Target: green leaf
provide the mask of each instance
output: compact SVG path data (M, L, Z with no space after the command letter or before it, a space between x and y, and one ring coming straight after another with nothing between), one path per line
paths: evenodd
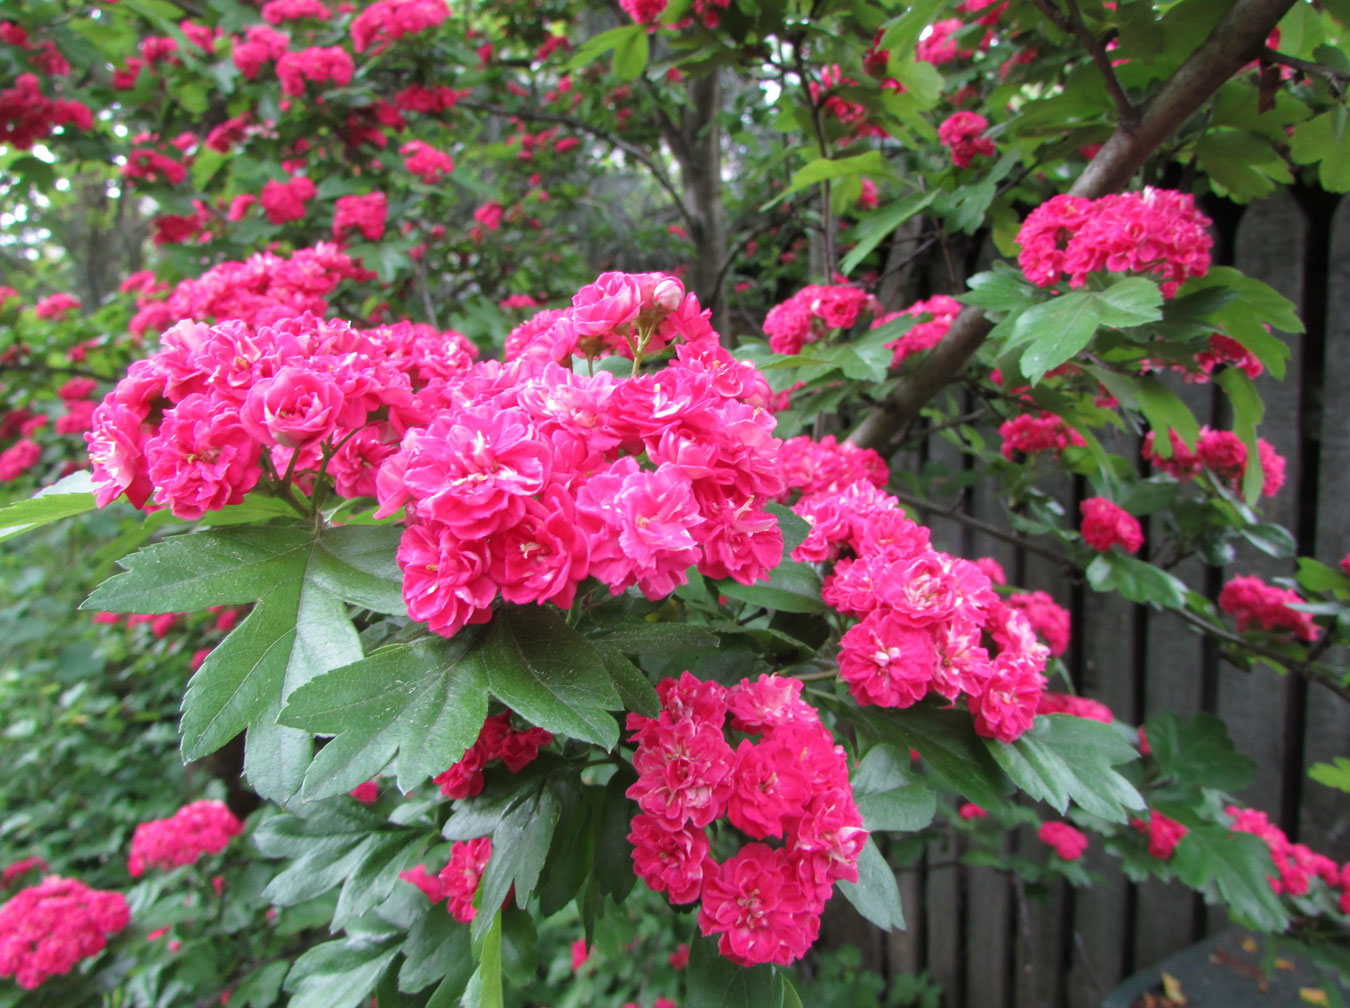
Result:
M1001 804L1001 796L1006 789L1001 772L981 739L975 734L968 714L923 703L900 711L884 712L840 704L841 716L878 741L888 744L904 752L915 749L931 770L949 786L969 800L987 808Z
M1208 788L1236 794L1249 786L1257 770L1254 762L1237 752L1229 738L1225 722L1211 714L1199 713L1185 723L1173 712L1163 712L1149 719L1145 727L1149 747L1162 775L1181 787L1200 789Z
M542 607L505 605L495 614L483 644L474 652L493 694L532 724L610 749L618 742L618 723L606 712L623 706L598 650L553 611Z
M747 586L728 579L715 583L715 589L720 594L767 608L785 612L802 613L825 612L827 607L820 597L821 583L818 573L811 567L786 558L772 571L768 582Z
M680 622L654 622L644 620L635 622L629 622L605 631L593 639L598 644L614 648L627 654L658 654L689 649L719 647L720 639L705 628Z
M561 810L559 799L549 787L537 787L518 799L502 818L492 833L492 855L482 877L480 896L480 912L473 924L475 936L484 933L488 912L502 905L514 885L516 904L523 908L533 893L546 859Z
M607 671L625 709L650 717L656 717L660 711L660 701L659 696L650 681L637 666L621 653L609 647L600 647L600 651Z
M1128 600L1161 609L1180 609L1185 607L1186 588L1183 582L1171 574L1147 562L1114 549L1096 556L1085 570L1086 580L1094 590L1101 592L1115 591Z
M868 213L859 220L856 229L855 245L843 259L840 269L845 275L849 274L889 235L897 228L931 204L938 193L937 189L924 193L914 193L898 201Z
M598 59L601 54L624 44L633 44L630 40L634 34L641 34L645 37L646 30L644 26L632 24L612 28L593 37L580 45L564 68L570 71L589 65Z
M936 810L936 796L909 768L909 754L889 745L882 744L871 748L856 769L852 782L854 798L869 831L888 831L913 832L924 828L933 820Z
M1261 930L1276 933L1283 931L1288 923L1288 916L1270 887L1268 877L1276 873L1268 847L1262 840L1251 834L1230 832L1222 826L1205 823L1190 827L1177 846L1170 863L1178 878L1185 884L1227 904L1232 912Z
M1290 142L1290 154L1295 163L1306 164L1318 163L1319 179L1324 189L1336 192L1350 191L1350 128L1350 118L1344 105L1337 103L1334 107L1300 124L1294 129Z
M1023 310L1042 300L1037 289L1027 282L1020 272L1007 268L996 268L976 274L968 282L969 290L958 298L963 304L972 305L994 312L1003 313Z
M1343 592L1350 588L1350 578L1346 574L1310 557L1298 557L1298 585L1306 591L1323 592Z
M1247 450L1247 463L1242 482L1242 494L1249 504L1253 504L1260 497L1263 481L1263 469L1257 448L1256 429L1264 416L1264 405L1250 377L1239 368L1229 367L1221 370L1216 379L1228 394L1234 413L1233 430L1242 440Z
M356 1008L366 1002L397 951L398 940L387 938L378 942L344 939L323 943L308 950L297 959L286 979L285 988L292 996L288 1008Z
M1156 378L1146 376L1133 379L1133 393L1154 434L1155 450L1164 458L1170 457L1172 448L1169 431L1175 429L1188 446L1194 446L1199 434L1199 425L1190 410L1181 400Z
M236 605L256 601L303 576L305 563L314 539L311 532L302 528L269 526L215 529L173 537L145 547L120 562L126 571L101 584L83 604L81 608L147 614L201 609L213 605Z
M1296 541L1291 533L1282 526L1271 523L1261 523L1241 528L1241 535L1256 548L1277 559L1287 559L1295 554L1297 547Z
M489 925L480 936L475 946L478 965L467 986L461 1002L463 1008L503 1008L502 961L502 932L501 911L491 913Z
M0 508L0 542L44 524L92 510L96 506L88 471L78 471L41 490L32 498L15 502Z
M402 593L402 578L395 557L403 529L401 525L350 525L322 530L310 573L316 583L343 599L376 612L401 616L407 615Z
M648 36L645 26L634 24L626 37L620 39L615 46L613 67L616 75L621 81L631 81L637 79L645 71L649 57L649 45Z
M279 722L311 733L335 736L317 755L305 776L302 797L307 801L343 794L379 773L396 758L398 787L404 793L458 761L476 740L487 715L487 685L477 664L465 660L469 640L432 638L383 648L362 660L325 673L289 694Z
M545 918L552 916L570 902L589 878L593 866L595 842L594 812L604 797L604 791L597 787L580 787L575 779L559 779L549 782L560 802L560 812L539 885L539 912Z
M1034 305L1021 313L1014 324L1010 343L1014 346L1027 344L1019 366L1023 375L1035 383L1047 371L1069 360L1088 345L1099 326L1130 327L1161 319L1162 293L1154 282L1142 277L1125 277L1101 291L1073 291Z
M1309 777L1321 784L1350 793L1350 760L1343 756L1336 756L1333 764L1323 763L1317 763L1312 765L1309 770Z
M986 740L990 753L1017 787L1035 799L1045 801L1063 815L1071 802L1097 817L1120 823L1128 821L1130 811L1142 809L1145 803L1135 787L1113 767L1137 758L1137 750L1110 725L1071 715L1038 716L1032 729L1010 745Z
M817 158L809 162L793 174L789 185L772 200L761 207L761 211L768 209L800 190L818 183L845 176L863 176L885 177L891 174L881 151L872 150L861 154L840 158Z
M905 928L899 891L894 872L878 848L873 838L869 837L860 854L858 865L858 882L840 881L838 889L863 917L884 931Z
M783 539L783 552L785 556L789 554L804 542L811 530L811 524L785 505L776 502L767 504L766 510L775 516L778 522Z
M404 961L398 974L397 984L400 992L415 993L441 979L437 997L447 985L459 987L455 995L461 994L469 979L473 964L468 929L439 906L433 906L413 924L401 949Z
M747 968L736 965L718 953L716 940L696 936L691 943L690 960L686 968L684 1004L722 1008L781 1008L783 998L782 981L771 966L763 965Z

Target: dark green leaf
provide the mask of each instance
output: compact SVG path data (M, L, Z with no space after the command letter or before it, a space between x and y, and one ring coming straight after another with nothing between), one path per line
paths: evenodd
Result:
M1130 812L1142 809L1145 803L1132 784L1113 768L1137 758L1137 750L1110 725L1071 715L1038 716L1032 729L1011 745L987 740L989 751L1016 786L1035 799L1044 800L1063 815L1071 802L1093 815L1117 823L1127 822Z
M883 744L871 747L854 773L852 783L854 799L864 819L865 826L871 831L888 831L911 832L922 829L932 821L936 811L936 796L909 768L909 754L892 746Z
M1256 429L1264 416L1264 405L1250 377L1239 368L1229 367L1219 372L1216 380L1228 394L1234 413L1233 431L1241 438L1247 449L1247 462L1242 483L1242 494L1250 505L1260 497L1263 481L1263 471L1257 447Z
M1256 772L1256 766L1251 760L1237 752L1229 738L1224 721L1210 714L1199 713L1185 723L1173 712L1163 712L1149 719L1145 731L1153 757L1157 761L1161 774L1188 788L1208 788L1235 794L1249 786Z
M1146 376L1135 379L1133 383L1134 395L1154 434L1154 449L1164 458L1170 457L1172 451L1169 430L1175 429L1189 447L1194 447L1199 433L1199 425L1190 410L1181 400L1156 378Z
M397 951L397 939L385 939L379 942L344 939L324 943L311 948L297 959L286 979L285 989L293 995L288 1004L292 1008L355 1008L364 1004Z
M402 581L395 557L402 530L401 526L349 525L322 531L311 567L311 573L315 582L340 598L376 612L402 616L407 614L402 594Z
M612 749L620 734L617 722L607 712L623 705L596 647L565 623L558 613L540 606L504 606L496 612L483 644L474 653L474 660L480 662L492 693L533 725Z
M444 978L443 984L457 982L461 992L467 983L473 967L468 928L456 920L441 906L432 906L412 927L401 949L404 961L398 975L398 990L407 993L415 993Z
M715 586L719 594L778 611L801 613L823 612L828 609L820 597L821 584L820 577L812 567L785 558L770 574L769 582L746 586L731 580L718 581Z
M635 804L625 796L625 792L637 778L634 772L630 769L615 774L606 785L598 817L595 838L594 876L601 890L618 902L623 902L636 882L631 860L632 850L627 838L636 809Z
M843 881L837 885L840 891L863 917L884 931L904 929L904 920L899 891L894 872L870 836L859 857L858 869L859 876L857 884Z
M789 554L804 542L811 530L811 524L785 505L777 503L769 503L766 508L777 519L783 538L783 552L785 556Z
M596 787L580 788L573 779L561 779L550 783L559 799L560 809L558 825L554 833L539 887L540 913L546 918L560 910L575 897L591 872L595 845L594 813L604 796L603 790Z
M434 638L387 647L358 662L332 670L290 694L279 721L311 733L336 736L318 754L305 777L303 795L307 801L344 793L382 771L396 757L398 785L403 792L454 764L476 740L487 714L486 682L476 664L465 659L469 641Z
M995 268L975 275L968 282L969 290L958 299L964 304L976 306L989 311L1001 313L1026 309L1041 300L1040 292L1035 288L1016 270Z
M684 1004L722 1008L780 1008L783 998L782 981L769 964L748 968L736 965L718 953L716 940L697 936L691 943L690 961L686 968Z
M521 797L501 819L492 835L492 856L483 874L480 893L480 911L473 924L475 936L482 934L491 920L487 915L501 906L514 885L516 904L523 907L533 893L549 849L561 807L557 797L550 788L540 787Z
M1227 904L1233 913L1261 930L1278 933L1288 925L1288 916L1270 887L1269 877L1276 873L1268 847L1256 836L1245 833L1231 833L1224 827L1206 823L1190 827L1178 844L1169 864L1183 883Z
M1097 592L1115 591L1128 600L1162 609L1185 607L1186 586L1173 575L1142 560L1113 549L1094 558L1085 571L1088 582Z
M843 260L840 269L847 276L883 240L893 231L930 204L939 190L932 190L926 193L914 193L898 201L871 212L860 219L857 225L856 243Z
M614 649L601 646L599 650L605 663L605 667L622 701L624 709L633 711L648 717L656 717L660 711L660 697L645 674L624 655Z
M596 643L613 648L627 654L657 654L688 649L715 647L719 645L719 638L704 627L676 622L653 622L645 619L625 623L612 629L608 628L595 638Z

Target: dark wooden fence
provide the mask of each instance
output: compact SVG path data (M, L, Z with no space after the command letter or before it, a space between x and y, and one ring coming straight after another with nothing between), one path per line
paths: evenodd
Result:
M944 987L949 1008L1091 1008L1123 978L1227 925L1226 915L1179 885L1125 882L1114 859L1092 850L1088 862L1109 880L1091 889L1057 888L1048 903L1026 899L1015 883L991 870L952 864L961 851L933 849L920 870L900 873L909 930L879 939L865 952L890 973L926 971ZM1350 859L1350 798L1307 779L1309 764L1350 752L1350 709L1327 690L1263 669L1248 675L1220 661L1215 650L1175 618L1097 594L1047 560L932 515L936 544L965 556L994 555L1016 585L1049 591L1073 615L1074 639L1065 660L1081 693L1107 703L1121 718L1140 724L1156 711L1213 712L1224 718L1239 750L1257 762L1257 777L1242 802L1266 811L1293 837L1341 861ZM1222 202L1205 207L1215 220L1216 258L1270 284L1299 306L1308 332L1290 340L1291 356L1285 380L1257 379L1267 410L1260 432L1288 460L1288 483L1265 513L1294 532L1300 552L1334 564L1350 550L1350 202L1319 191L1296 189L1245 207ZM1189 560L1177 573L1215 598L1224 580L1237 574L1288 575L1293 567L1249 549L1222 571ZM1222 393L1208 386L1188 386L1185 395L1201 423L1229 424ZM998 504L977 481L965 498L968 514L998 522ZM963 461L934 438L924 454L959 469ZM1075 516L1083 488L1065 481L1060 497ZM1026 833L1008 843L1041 856L1034 836Z

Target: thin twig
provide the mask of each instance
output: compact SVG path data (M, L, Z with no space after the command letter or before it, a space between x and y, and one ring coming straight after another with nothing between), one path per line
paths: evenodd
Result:
M1280 65L1296 69L1306 75L1323 77L1331 83L1338 94L1342 94L1345 88L1338 86L1350 80L1350 73L1337 70L1332 67L1280 53L1267 45L1260 56L1262 62Z
M1037 5L1063 30L1075 36L1091 56L1103 79L1108 92L1116 106L1122 127L1131 131L1138 121L1139 111L1126 95L1115 74L1114 69L1103 45L1093 34L1084 22L1076 0L1065 0L1069 10L1069 16L1061 20L1055 17L1059 12L1050 0L1036 0Z
M893 491L893 495L902 503L968 527L1046 558L1067 569L1076 570L1076 565L1066 557L1025 537L1002 529L956 510L960 502L944 507L934 502L900 491Z
M579 119L559 114L536 111L516 111L463 99L457 106L507 118L515 117L521 119L561 124L587 133L623 152L647 168L660 186L664 189L691 230L696 227L696 222L673 183L661 168L646 152L605 130Z

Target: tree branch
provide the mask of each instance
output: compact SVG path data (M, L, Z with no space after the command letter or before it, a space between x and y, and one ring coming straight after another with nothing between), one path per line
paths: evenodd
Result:
M1329 66L1305 60L1280 53L1267 46L1260 56L1262 62L1280 65L1295 69L1308 76L1319 76L1328 80L1339 95L1344 92L1344 84L1350 80L1350 73L1339 71Z
M1205 41L1139 111L1139 120L1132 130L1123 121L1069 191L1073 195L1094 199L1123 189L1143 164L1178 127L1200 108L1227 79L1262 52L1269 32L1292 6L1295 0L1236 0ZM864 447L882 448L909 424L927 402L951 381L983 344L994 325L979 308L966 307L954 321L946 336L917 368L901 377L892 395L865 418L848 439Z
M1094 61L1115 104L1122 128L1132 128L1138 120L1139 111L1130 101L1119 82L1104 47L1088 28L1083 19L1076 0L1066 0L1070 12L1067 17L1051 0L1035 0L1036 5L1048 19L1063 32L1075 36Z
M659 165L642 149L615 136L607 131L582 120L559 114L536 111L515 111L469 100L461 100L457 106L507 118L515 117L521 119L565 125L589 134L623 152L648 169L657 182L667 193L687 225L692 229L696 226L692 215L686 206L680 193Z

